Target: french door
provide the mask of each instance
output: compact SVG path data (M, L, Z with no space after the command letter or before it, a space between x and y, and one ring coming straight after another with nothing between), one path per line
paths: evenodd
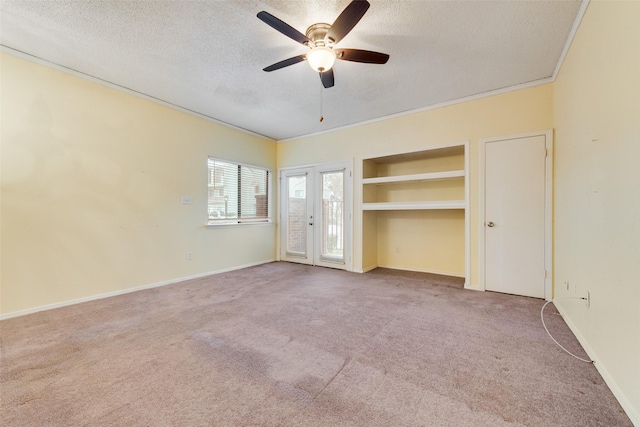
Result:
M280 259L286 261L351 270L352 175L350 162L335 163L284 169L280 171Z

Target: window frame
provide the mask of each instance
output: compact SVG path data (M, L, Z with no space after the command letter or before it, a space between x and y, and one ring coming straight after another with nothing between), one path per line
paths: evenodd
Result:
M262 225L273 224L273 170L268 167L240 162L213 156L208 156L207 161L207 196L206 213L207 217L206 226L209 228L235 226ZM224 163L230 164L238 168L238 175L241 176L242 172L242 168L248 168L266 171L266 183L267 217L239 218L234 218L212 219L210 216L210 207L209 196L212 189L210 182L210 162L217 161ZM236 183L238 190L238 211L241 211L242 201L243 198L242 187L238 188Z

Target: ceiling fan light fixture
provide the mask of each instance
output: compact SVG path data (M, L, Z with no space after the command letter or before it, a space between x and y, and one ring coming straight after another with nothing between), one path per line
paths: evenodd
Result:
M336 54L334 50L328 47L322 46L312 48L307 54L306 57L308 62L310 66L314 71L321 72L327 71L331 69L336 59Z

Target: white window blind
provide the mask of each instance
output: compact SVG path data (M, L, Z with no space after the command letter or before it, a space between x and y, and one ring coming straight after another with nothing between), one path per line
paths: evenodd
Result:
M269 184L270 170L255 166L251 166L209 157L208 162L208 224L238 223L253 222L269 222Z

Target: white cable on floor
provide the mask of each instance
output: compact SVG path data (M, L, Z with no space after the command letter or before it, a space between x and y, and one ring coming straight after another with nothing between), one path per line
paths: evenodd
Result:
M541 314L541 320L544 328L547 333L552 340L556 344L563 350L570 355L579 360L586 363L595 363L593 360L589 360L581 358L575 355L569 351L564 347L552 336L547 327L544 320L544 310L547 305L552 302L558 299L576 299L587 300L583 297L558 297L548 301L542 306L540 316Z

